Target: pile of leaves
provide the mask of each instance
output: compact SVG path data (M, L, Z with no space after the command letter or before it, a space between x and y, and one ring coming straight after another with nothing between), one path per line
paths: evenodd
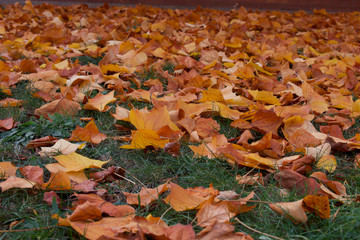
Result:
M292 13L272 11L254 12L241 8L225 12L216 10L198 8L193 10L163 9L146 6L124 7L105 5L89 9L85 4L62 7L46 4L34 6L28 0L25 5L7 5L0 9L0 126L2 146L10 143L54 160L40 166L15 164L11 160L0 162L0 186L2 192L23 188L34 194L44 193L44 200L59 210L54 216L60 226L69 226L88 239L186 239L251 239L251 227L246 233L235 231L235 225L243 223L235 216L256 209L256 193L243 194L232 190L219 191L211 184L189 188L176 184L176 178L167 180L158 186L136 181L126 170L110 159L92 159L78 153L84 148L95 149L104 141L116 141L120 143L119 152L142 151L151 154L167 154L174 157L181 155L183 146L189 147L194 158L204 158L210 161L227 161L230 167L247 170L247 174L234 176L234 180L245 189L254 185L266 188L269 179L277 180L279 197L294 193L298 200L291 202L273 202L267 204L273 211L288 218L295 224L307 224L309 213L326 220L330 218L331 208L359 202L359 195L347 193L346 176L330 179L328 174L334 174L342 163L335 154L359 153L360 145L360 133L356 127L360 111L360 13L328 13L324 10L316 10L311 14L301 11ZM152 207L163 202L177 212L194 211L197 217L187 224L168 225L161 216L138 216L138 209ZM106 195L113 183L134 184L134 192L119 192L127 200L117 205ZM112 121L110 134L105 134L98 129L105 114ZM360 154L350 159L352 168L360 168ZM25 95L25 91L37 100L30 102ZM12 227L19 223L12 222L3 227ZM224 132L224 121L230 124ZM336 204L329 205L329 199ZM17 92L20 87L24 93Z

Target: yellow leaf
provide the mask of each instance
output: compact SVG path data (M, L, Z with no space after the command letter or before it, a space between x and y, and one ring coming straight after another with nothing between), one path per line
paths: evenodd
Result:
M278 98L274 96L272 92L265 91L253 90L248 90L248 91L252 96L255 99L253 100L261 101L265 103L276 105L280 105L280 103Z
M101 168L104 164L108 162L109 161L101 161L88 158L74 152L67 155L61 155L53 157L60 163L60 164L66 168L66 172L76 171L80 171L85 169L88 168Z
M121 146L121 148L130 149L143 149L148 146L153 146L159 148L164 148L165 144L169 142L169 139L164 139L160 138L160 137L156 131L149 129L140 129L132 132L132 141L130 145L125 145Z
M316 166L317 168L326 170L330 173L334 172L337 166L337 162L335 156L331 155L324 155L317 161Z

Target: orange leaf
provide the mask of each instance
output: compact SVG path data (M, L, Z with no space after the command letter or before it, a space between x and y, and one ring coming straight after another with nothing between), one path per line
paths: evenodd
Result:
M213 203L213 199L210 198L210 199L206 201L202 207L198 212L196 216L197 216L198 225L202 227L206 227L214 223L215 222L229 222L231 218L235 216L235 213L229 211L229 210L226 203L214 204Z
M79 204L82 204L86 202L89 202L95 205L100 209L102 213L106 213L107 215L115 217L119 217L133 215L135 214L135 209L130 206L126 205L118 205L118 206L106 201L99 196L94 194L74 194L78 199L79 200Z
M51 175L49 181L46 183L42 184L42 188L48 190L70 190L71 188L71 183L68 175L63 171L59 171L55 173L51 172Z
M12 116L11 118L0 120L0 131L6 131L12 129L14 126L14 121Z
M207 200L210 196L205 196L207 197L196 195L195 196L194 192L184 189L178 185L174 183L170 183L170 187L171 191L170 193L164 200L167 204L171 205L172 208L176 211L184 211L193 209L197 208Z
M271 131L273 134L277 136L277 131L281 124L282 124L283 120L282 118L277 116L273 110L265 110L259 109L255 114L251 122L252 126L263 131L267 133Z
M114 92L116 91L112 91L105 95L104 95L99 92L95 97L91 99L85 104L83 108L85 109L98 111L100 112L104 112L110 109L110 107L106 105L117 100L114 97Z
M320 196L308 195L304 198L303 203L303 207L304 207L306 211L311 212L320 217L324 219L326 219L330 218L330 212L329 197L327 196Z
M0 162L0 179L5 179L11 176L16 176L16 172L18 168L14 166L11 162Z
M98 220L102 218L102 213L99 206L98 206L94 203L92 203L88 201L86 201L86 202L76 207L75 211L71 214L70 219L70 221L79 221L94 220Z
M168 190L168 184L162 184L155 188L146 188L142 187L140 192L137 194L124 192L124 193L127 198L127 203L130 204L145 206L149 205L150 203L158 199L160 195L164 192Z
M75 130L72 133L71 138L70 136L70 141L85 141L90 142L95 145L100 143L101 142L106 139L106 135L102 133L100 133L94 121L92 119L84 128L77 126Z
M166 107L162 107L160 108L151 110L150 112L145 112L138 110L131 109L133 110L131 110L129 115L130 121L137 129L150 129L156 131L160 129L165 126L169 126L173 131L177 131L180 129L171 121L169 113Z
M20 171L24 176L25 178L34 182L40 185L40 187L43 183L43 169L38 166L26 166L24 167L20 167Z

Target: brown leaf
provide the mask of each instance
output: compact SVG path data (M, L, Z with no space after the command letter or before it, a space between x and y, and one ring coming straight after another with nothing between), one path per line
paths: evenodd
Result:
M311 212L320 217L324 219L326 219L330 218L330 212L329 197L327 196L321 196L307 195L303 200L303 206L306 211Z
M39 116L43 116L49 119L49 114L52 115L56 113L58 113L62 115L68 115L73 116L77 114L77 113L81 108L80 104L76 102L69 100L65 98L62 98L62 99L51 102L42 106L42 107L35 109L35 114Z
M20 167L19 171L23 174L25 178L40 185L40 187L43 183L43 169L38 166L27 166L23 167Z

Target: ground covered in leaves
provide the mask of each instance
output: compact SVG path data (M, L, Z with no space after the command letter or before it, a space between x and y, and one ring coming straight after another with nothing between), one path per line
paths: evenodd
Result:
M106 5L90 9L85 5L62 7L45 4L34 6L28 0L25 5L18 4L2 6L0 13L0 239L44 238L49 239L150 239L354 239L360 235L360 154L359 118L360 114L360 12L331 14L323 10L304 12L251 11L241 8L225 12L198 8L193 10L161 9L147 6L125 7L111 7Z

